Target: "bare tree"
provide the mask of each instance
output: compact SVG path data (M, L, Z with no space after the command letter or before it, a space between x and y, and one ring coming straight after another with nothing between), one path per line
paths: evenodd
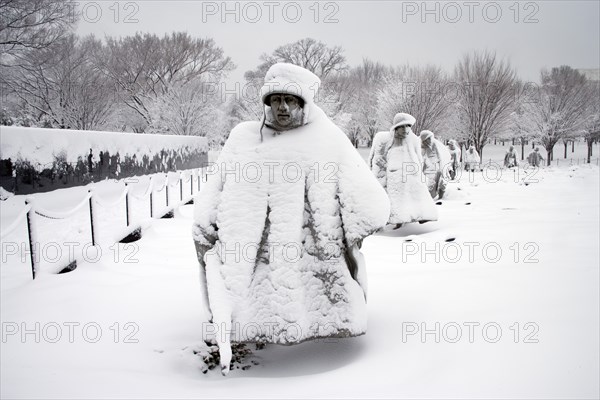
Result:
M172 87L163 95L158 97L151 106L152 116L152 124L149 128L154 132L180 135L197 136L206 136L213 127L211 124L219 95L212 90L212 85L207 85L203 80L198 79L184 84L180 83Z
M365 137L361 133L361 127L353 117L351 114L345 113L343 115L343 121L347 123L342 127L341 127L348 137L353 145L357 148L360 141L361 137ZM339 120L334 122L339 126L340 126Z
M0 60L3 64L9 63L11 58L26 50L37 49L42 49L47 47L68 35L71 27L76 21L75 14L73 10L74 3L64 0L0 0Z
M517 140L521 148L521 160L524 160L525 148L526 142L535 137L535 126L530 111L531 105L539 102L539 87L530 82L524 83L520 81L516 83L514 111L510 115L508 126L510 139Z
M344 85L340 85L339 95L342 100L341 105L341 109L352 116L352 120L348 123L346 134L353 140L357 142L360 137L364 137L370 146L374 136L379 130L379 124L377 118L377 91L382 88L388 76L392 73L392 69L378 62L375 62L365 58L360 65L352 68L346 73L339 75L335 78L344 83Z
M73 33L45 48L31 50L22 54L18 65L6 68L10 72L2 75L2 83L11 90L12 94L19 98L27 108L37 114L36 120L49 120L53 126L61 128L87 130L100 128L105 124L114 104L113 89L108 79L89 62L88 56L92 48L100 44L93 36L79 40Z
M218 47L212 39L192 38L188 33L178 32L160 38L156 35L146 33L117 39L108 37L105 45L93 53L93 63L114 81L124 104L139 114L149 126L152 122L149 106L158 97L168 92L169 88L184 84L200 78L218 83L234 66L229 57L225 57L222 49Z
M514 112L511 113L510 128L511 129L513 138L518 140L521 148L521 160L524 160L525 146L526 142L531 138L531 132L528 128L529 116L525 112L522 107L517 106Z
M305 38L295 42L286 44L276 48L271 55L263 54L260 57L261 63L256 70L246 72L245 76L248 81L260 80L265 76L268 69L274 64L278 62L284 62L294 64L302 67L314 73L324 82L331 75L345 71L348 67L346 63L346 59L343 55L343 49L339 46L329 47L324 43L311 38Z
M590 117L590 107L593 102L593 96L597 94L588 83L584 75L568 66L561 66L548 71L544 69L541 73L541 82L539 102L532 104L530 114L536 128L536 133L547 152L547 162L549 166L553 158L553 148L560 139L567 138L584 128Z
M514 109L516 73L507 61L498 60L495 53L485 52L468 53L461 59L455 69L455 78L459 86L457 108L459 112L463 126L481 157L483 153L483 149L490 137L506 125Z
M591 158L593 154L593 144L600 141L600 119L596 113L596 116L591 120L589 125L585 132L585 138L587 146L587 163L591 163Z
M590 163L593 151L593 144L600 141L600 84L598 81L588 82L588 83L591 94L591 99L589 111L589 116L586 120L583 131L587 146L587 163Z
M397 112L407 112L416 118L415 129L420 130L430 130L440 135L452 103L448 91L448 79L440 68L435 66L415 67L406 66L386 80L386 85L378 92L378 119L381 125L388 126Z

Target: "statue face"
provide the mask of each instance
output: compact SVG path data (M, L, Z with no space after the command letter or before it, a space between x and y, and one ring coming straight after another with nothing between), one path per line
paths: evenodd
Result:
M403 125L401 125L395 128L394 134L396 139L405 139L411 131L411 125L407 124Z
M292 117L301 111L300 104L300 99L296 96L288 94L274 94L270 96L270 105L277 124L283 127L289 127L293 124L294 118Z
M430 148L432 143L431 138L427 138L427 139L422 140L422 147L423 149Z

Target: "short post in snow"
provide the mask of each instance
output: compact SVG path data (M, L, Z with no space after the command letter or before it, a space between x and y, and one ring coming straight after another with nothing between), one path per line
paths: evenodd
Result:
M126 189L125 198L125 202L126 222L126 226L129 226L130 224L129 209L129 197L128 184L129 183L125 182L125 191Z
M34 212L33 204L32 203L32 199L26 197L25 202L26 206L31 204L30 208L27 213L26 217L27 223L27 230L30 249L30 255L32 275L32 279L35 279L36 273L36 269L35 258L36 260L35 251L35 247L33 242L32 233L32 220Z
M92 246L95 246L95 237L94 228L93 207L93 196L92 189L89 189L88 191L89 195L90 193L89 202L90 222Z
M166 200L166 205L168 208L169 204L169 193L168 189L169 189L168 175L167 174L165 181Z

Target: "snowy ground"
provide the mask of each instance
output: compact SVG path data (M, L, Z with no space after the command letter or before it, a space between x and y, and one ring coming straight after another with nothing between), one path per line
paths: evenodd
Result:
M442 397L599 398L599 302L600 178L598 166L547 167L528 175L504 170L499 178L492 170L461 178L460 183L452 183L440 210L440 222L409 224L397 230L388 229L365 240L363 247L369 275L369 331L364 337L283 347L271 345L254 353L250 370L235 369L225 378L216 369L202 375L200 359L192 351L200 346L203 316L200 311L197 264L191 236L192 206L181 206L173 219L154 220L138 243L105 248L99 262L80 263L74 272L59 275L45 274L35 281L6 279L4 272L28 268L27 261L5 256L3 244L1 307L2 334L1 353L1 398L279 398Z

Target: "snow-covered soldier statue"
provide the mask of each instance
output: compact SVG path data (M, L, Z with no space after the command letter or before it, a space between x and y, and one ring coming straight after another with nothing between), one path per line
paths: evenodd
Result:
M389 199L347 137L313 101L320 79L308 70L291 64L277 63L268 70L261 93L264 110L263 120L239 123L231 132L215 165L207 167L208 180L196 199L193 233L200 265L202 289L212 323L208 324L219 347L222 373L226 374L230 367L232 342L295 344L314 338L355 336L365 334L367 325L366 300L366 275L364 259L359 249L362 239L384 226L389 216Z
M457 171L459 171L460 167L461 152L460 147L456 140L449 140L448 147L450 152L451 160L451 167L449 170L451 180L454 180L456 177Z
M424 160L423 168L430 194L432 198L438 197L438 199L443 198L447 185L447 181L450 177L449 171L451 167L451 159L450 152L444 144L435 138L433 132L424 129L420 134L422 149L423 160Z
M504 166L507 168L512 168L517 166L518 165L517 158L517 154L514 149L514 145L510 145L509 148L505 154L504 161Z
M473 172L480 169L480 158L479 154L473 145L471 145L465 153L464 157L465 163L465 169L468 171Z
M541 161L545 160L541 153L539 151L539 147L535 147L535 149L528 154L527 159L528 162L531 166L536 167L540 167L541 163Z
M430 195L422 169L423 162L420 139L412 132L411 128L416 121L414 117L405 113L399 113L394 116L393 124L389 131L378 132L374 138L369 160L372 172L386 190L390 199L391 209L389 224L395 224L398 229L403 223L432 221L438 219L438 212Z

